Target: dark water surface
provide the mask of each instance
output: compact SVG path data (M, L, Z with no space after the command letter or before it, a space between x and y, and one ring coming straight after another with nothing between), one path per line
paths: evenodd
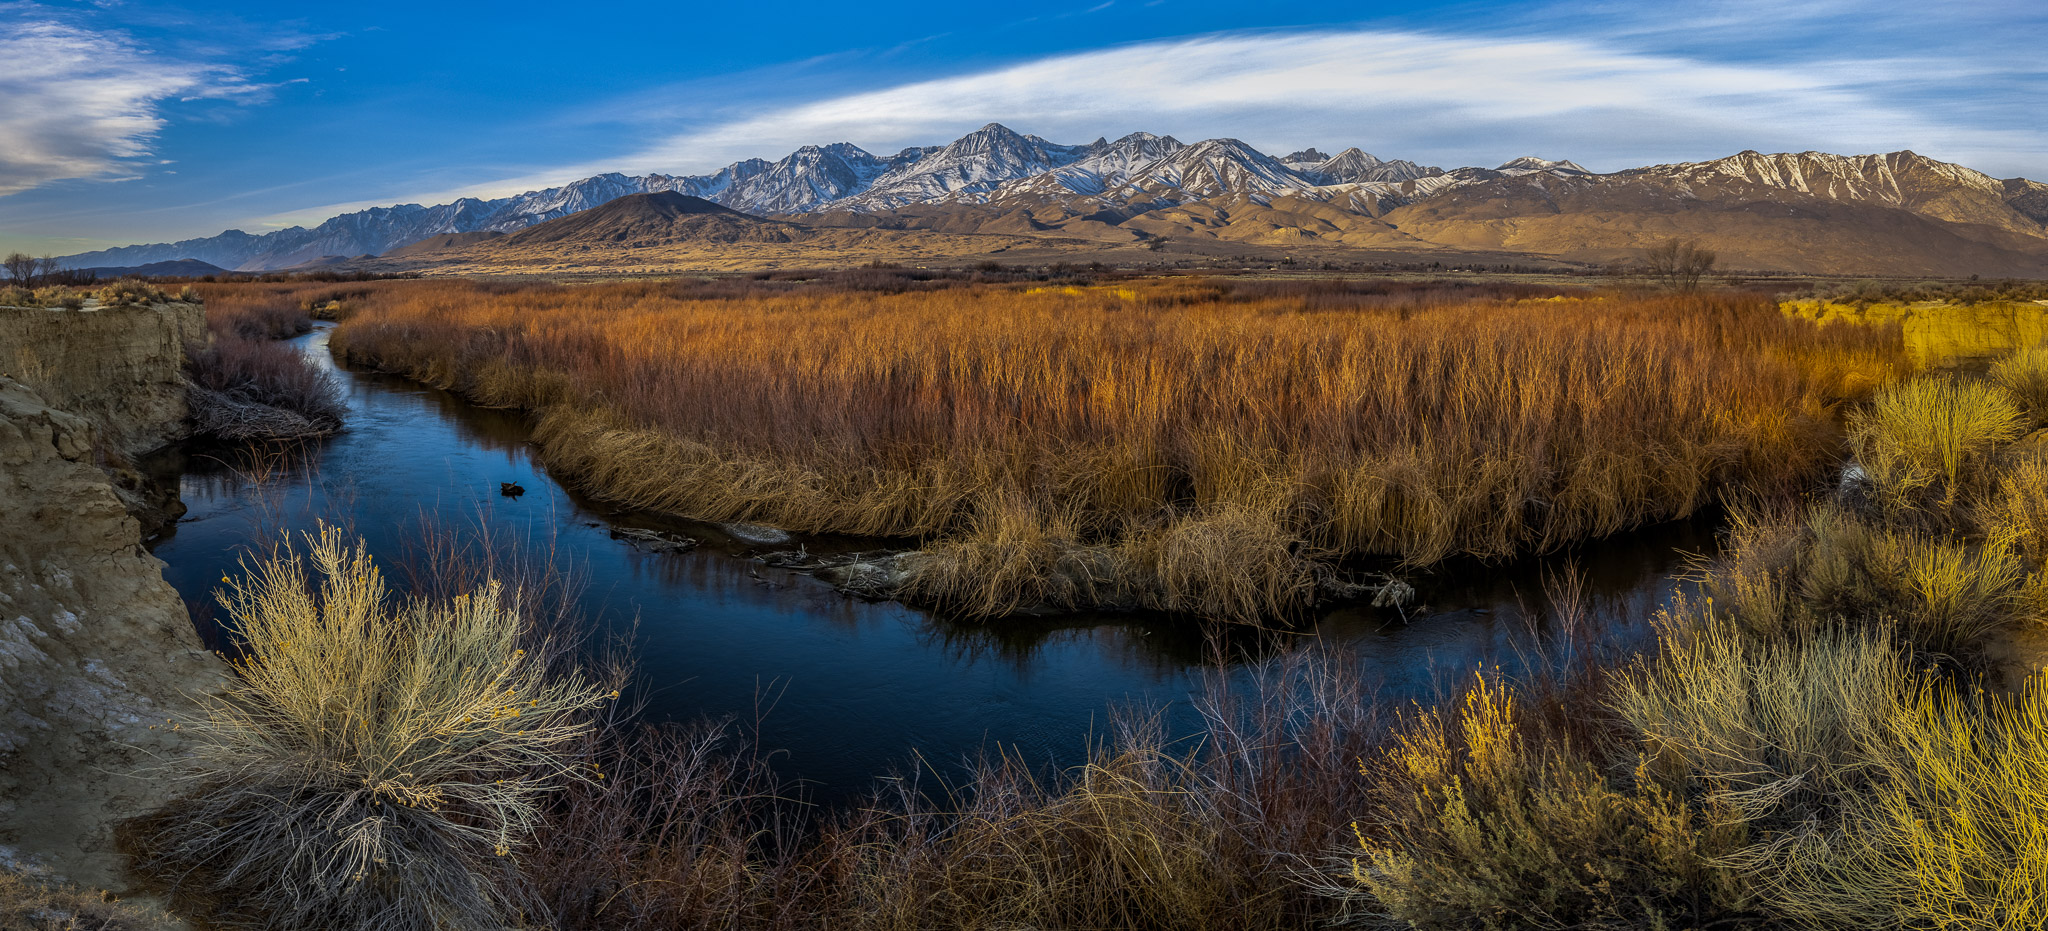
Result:
M1500 567L1464 566L1413 576L1421 595L1406 624L1396 612L1351 605L1326 611L1300 636L1233 631L1220 652L1197 621L1145 615L1090 616L983 623L959 621L901 605L852 600L807 575L768 567L753 557L795 544L758 545L720 536L711 528L623 513L566 492L531 459L523 416L475 407L452 395L389 376L339 369L350 411L346 430L279 465L254 470L224 454L174 453L156 466L176 471L188 516L152 548L187 601L206 603L247 544L326 520L350 527L384 560L404 551L424 520L553 553L581 577L580 612L609 631L631 629L650 717L672 719L731 714L758 731L763 745L784 751L777 764L830 792L860 787L914 756L943 764L997 746L1049 763L1075 763L1112 708L1136 702L1165 707L1169 726L1192 726L1186 701L1221 655L1232 670L1265 655L1335 643L1348 647L1384 697L1429 697L1440 684L1492 663L1513 669L1548 619L1543 581L1569 562L1584 570L1592 635L1608 646L1640 645L1651 633L1638 620L1672 596L1685 554L1713 547L1709 521L1681 522L1593 544L1572 553ZM650 554L612 536L614 527L663 528L706 539L706 545L685 553ZM324 328L296 341L320 364L331 365ZM499 495L500 481L525 486L519 499ZM813 552L849 541L803 540Z

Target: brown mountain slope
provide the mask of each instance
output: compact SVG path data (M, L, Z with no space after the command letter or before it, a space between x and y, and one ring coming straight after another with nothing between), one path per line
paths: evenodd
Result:
M671 192L625 195L592 209L541 223L507 236L493 247L511 249L556 245L579 245L642 248L683 243L788 243L803 237L804 229L793 224L743 214L707 200Z
M1673 237L1697 239L1721 254L1724 266L1809 273L2034 276L2048 275L2048 240L1984 224L1944 222L1901 207L1834 199L1734 180L1716 188L1656 177L1568 180L1544 176L1499 179L1454 190L1389 212L1382 219L1402 232L1433 243L1467 249L1531 252L1580 261L1632 261L1647 247Z
M1621 172L1601 180L1624 184L1637 180L1676 182L1704 199L1737 196L1805 195L1835 202L1862 203L1900 208L1935 220L1991 227L2028 236L2048 235L2044 219L2011 202L2039 185L2020 179L2001 181L1970 168L1929 158L1908 150L1884 154L1845 156L1816 152L1766 154L1750 151L1706 162L1655 166Z
M461 249L502 237L503 233L491 231L469 232L442 234L385 251L381 256L388 257L406 256Z
M441 274L652 274L682 270L733 270L797 266L855 264L875 260L915 263L937 260L968 260L1000 254L1013 259L1019 249L1049 261L1094 245L1073 239L1051 237L1023 222L1013 226L1031 235L873 228L827 228L743 214L698 198L665 192L624 196L592 209L539 224L513 234L437 250L400 249L359 267L372 271L417 271Z

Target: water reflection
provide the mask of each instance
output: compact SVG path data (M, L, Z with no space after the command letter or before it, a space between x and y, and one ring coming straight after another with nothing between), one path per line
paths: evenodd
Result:
M501 545L550 553L582 578L576 607L598 630L631 637L651 717L734 716L757 724L764 745L786 750L778 765L830 789L856 787L912 758L947 761L996 745L1041 761L1073 761L1116 704L1163 704L1168 727L1193 727L1186 700L1215 664L1242 671L1248 662L1315 645L1346 645L1384 697L1425 697L1483 665L1519 666L1553 611L1545 596L1546 576L1577 565L1585 581L1588 632L1608 649L1630 649L1652 633L1639 621L1670 597L1684 555L1713 545L1709 521L1682 523L1512 566L1450 565L1413 578L1420 595L1405 624L1397 613L1353 605L1330 610L1291 633L1234 627L1210 631L1185 619L1142 614L1029 618L987 625L843 596L811 576L766 565L755 557L779 547L746 544L690 522L619 513L561 489L531 458L521 416L473 407L447 393L371 373L340 371L351 411L346 432L318 443L266 451L198 449L164 455L153 466L176 477L190 512L153 548L187 601L204 602L247 545L327 521L359 532L380 560L397 560L432 527L471 528ZM620 526L679 533L708 540L688 552L646 552L612 534ZM812 553L874 547L873 540L805 539ZM325 329L301 339L308 354L326 364ZM500 497L499 482L524 485L522 498Z

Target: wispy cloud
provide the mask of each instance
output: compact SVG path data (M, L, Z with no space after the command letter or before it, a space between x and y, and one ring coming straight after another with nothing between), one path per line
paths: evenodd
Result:
M163 102L209 99L254 100L268 94L272 86L253 83L232 67L187 58L158 56L119 32L96 30L35 4L0 4L0 102L0 196L63 179L119 179L132 177L166 123Z
M1382 154L1464 164L1538 151L1616 167L1653 160L1776 146L1864 151L1919 146L1953 157L2010 165L2048 162L2048 131L2033 125L2007 127L1959 125L1867 92L1867 84L1885 74L1926 81L1984 69L1984 63L1862 58L1852 62L1728 63L1630 51L1589 38L1462 36L1415 31L1346 30L1200 37L1064 55L977 73L923 81L801 104L680 134L613 163L622 167L702 170L742 156L776 153L801 144L847 139L880 149L939 140L993 119L1059 138L1141 128L1194 136L1235 135L1266 146L1362 144Z
M883 83L852 53L748 72L743 80L578 106L576 113L631 126L623 112L662 114L633 128L668 127L668 134L571 164L505 166L502 176L475 184L420 184L397 199L437 204L459 196L500 197L606 171L708 172L743 157L780 157L800 145L850 140L877 153L946 141L992 120L1069 143L1141 129L1188 139L1233 135L1269 151L1360 145L1379 155L1442 165L1489 165L1524 154L1571 158L1597 170L1714 157L1748 148L1863 153L1909 148L1998 174L2048 176L2048 128L2036 116L2048 79L2029 50L2048 32L2048 14L2026 2L1963 2L1934 20L1905 0L1824 0L1788 7L1765 0L1723 0L1670 10L1606 0L1582 0L1424 27L1350 27L1215 34L1143 42L1045 57L948 76ZM267 218L267 223L306 222L387 199L300 209ZM791 97L797 89L839 85L861 89L807 99Z

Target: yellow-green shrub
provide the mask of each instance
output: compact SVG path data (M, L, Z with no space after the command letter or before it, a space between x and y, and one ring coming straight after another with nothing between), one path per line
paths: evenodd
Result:
M2021 351L1993 365L1990 371L1991 379L2006 390L2025 409L2032 427L2048 426L2048 345L2038 345Z
M1867 790L1870 774L1859 758L1863 748L1880 734L1909 672L1894 643L1879 633L1828 634L1801 644L1757 638L1709 611L1694 627L1668 633L1659 655L1617 678L1612 703L1655 760L1682 768L1695 785L1728 803L1753 824L1788 828L1810 817L1823 816Z
M1350 873L1361 907L1418 929L1634 928L1697 927L1739 915L1750 906L1746 885L1726 859L1742 847L1747 832L1738 814L1711 798L1695 806L1678 788L1663 783L1645 759L1617 783L1583 750L1526 722L1511 690L1481 678L1455 709L1428 713L1413 721L1384 759L1364 764L1366 777L1385 782L1383 807L1358 825L1360 850Z
M1867 929L1925 928L2027 931L2048 926L2048 687L2048 679L2037 673L2020 694L2012 697L1964 694L1950 683L1932 682L1908 691L1897 701L1884 740L1870 742L1862 760L1877 776L1877 786L1853 807L1839 836L1811 836L1780 851L1769 867L1781 877L1775 890L1778 911L1818 927Z
M1858 462L1882 506L1900 514L1929 509L1948 512L1969 493L1982 490L1989 455L2021 434L2026 421L2021 409L2004 390L1990 384L1946 378L1920 378L1880 390L1869 407L1852 417L1852 435Z
M1761 640L1797 642L1833 631L1890 630L1914 650L1965 661L1981 660L1989 639L2003 627L2026 615L2031 582L2025 562L2005 538L1975 541L1908 528L1891 528L1839 506L1822 504L1799 520L1738 514L1727 551L1707 574L1704 587L1719 620L1738 626L1747 636Z

